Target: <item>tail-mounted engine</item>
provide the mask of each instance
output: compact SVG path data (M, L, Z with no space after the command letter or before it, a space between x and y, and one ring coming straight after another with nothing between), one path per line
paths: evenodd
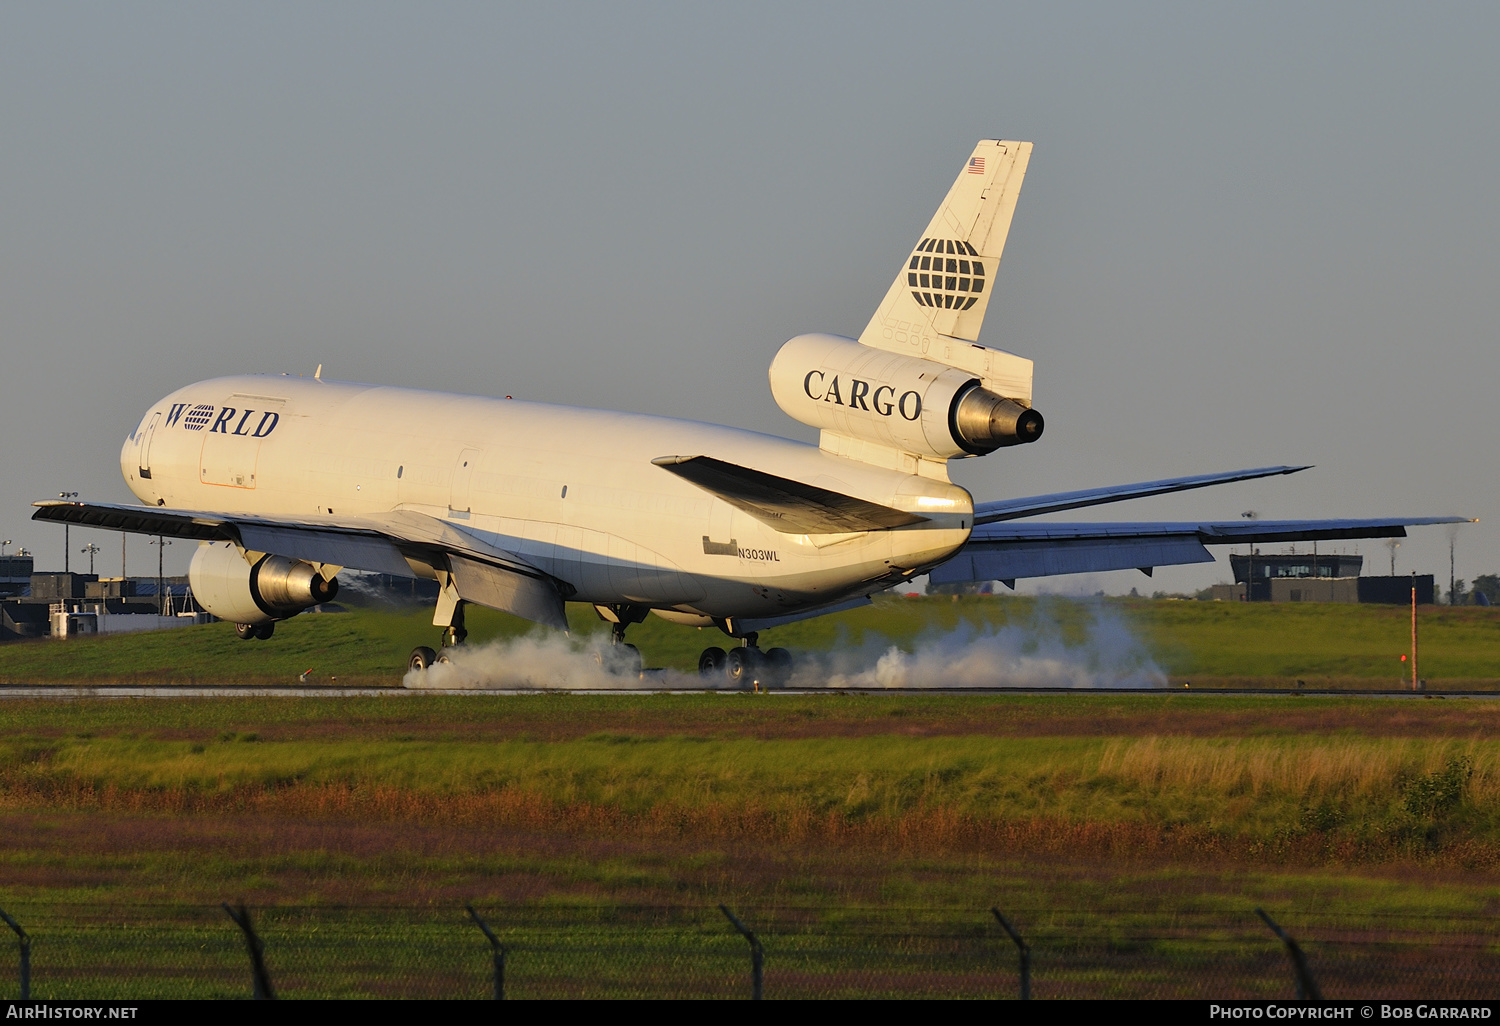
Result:
M804 424L928 458L944 459L989 453L1001 447L1036 441L1043 433L1044 419L1024 401L1008 398L986 388L976 373L937 362L877 349L832 335L803 335L786 342L771 365L770 384L775 401L790 416Z
M235 545L227 542L201 543L190 563L189 579L193 594L200 605L219 618L239 624L262 624L291 617L311 606L334 599L338 591L337 579L325 579L312 564L275 555L263 555L251 563Z

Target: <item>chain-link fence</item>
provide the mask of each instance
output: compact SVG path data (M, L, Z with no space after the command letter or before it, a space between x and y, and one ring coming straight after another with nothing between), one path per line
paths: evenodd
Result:
M494 945L464 908L357 907L253 908L248 911L275 997L488 998L494 996L496 966L503 965L503 992L509 998L749 998L752 994L752 946L715 905L694 906L482 906L476 910L493 935ZM765 998L901 997L987 998L1020 996L1020 950L987 909L794 908L745 906L732 910L763 948ZM1286 948L1254 914L1162 917L1106 927L1084 915L1018 909L1009 917L1029 950L1029 989L1034 998L1292 998L1298 986ZM65 906L10 902L5 909L30 939L30 997L36 999L250 998L255 986L246 936L222 907L151 905ZM1325 917L1288 917L1317 987L1326 998L1481 998L1500 993L1500 938L1486 920L1389 929L1377 923ZM20 996L19 944L0 944L0 999Z

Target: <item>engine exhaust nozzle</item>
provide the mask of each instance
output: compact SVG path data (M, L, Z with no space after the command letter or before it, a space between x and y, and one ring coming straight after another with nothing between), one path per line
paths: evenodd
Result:
M957 397L952 409L952 425L955 436L976 455L991 452L1001 447L1034 442L1040 438L1044 429L1044 419L1039 412L975 384Z

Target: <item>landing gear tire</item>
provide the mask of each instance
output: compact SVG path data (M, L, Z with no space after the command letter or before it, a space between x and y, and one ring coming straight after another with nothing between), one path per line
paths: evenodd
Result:
M275 627L275 622L269 622L263 624L257 625L254 630L254 636L260 640L268 640L272 637Z
M627 643L621 643L596 651L595 658L598 665L607 673L614 676L640 677L643 666L643 660L637 646Z
M741 687L755 685L764 664L763 657L758 649L750 647L742 647L729 650L726 661L726 675L730 685Z
M447 646L437 655L434 661L439 664L451 664L453 661L450 654L450 649L454 646Z
M254 640L257 636L257 625L249 624L235 624L235 630L237 637L241 640Z
M783 648L776 647L767 650L764 654L766 685L772 687L784 687L791 678L793 668L793 661L790 652Z
M424 646L419 646L411 652L408 663L409 670L425 671L438 659L437 653L431 648Z
M725 676L727 657L725 650L717 647L706 648L701 654L698 665L700 677L706 680L719 680Z

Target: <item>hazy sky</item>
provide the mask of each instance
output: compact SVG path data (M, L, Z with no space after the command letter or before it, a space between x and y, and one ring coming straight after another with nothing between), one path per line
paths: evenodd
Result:
M786 338L816 329L857 336L979 137L1036 143L982 341L1036 360L1036 401L1049 426L1042 442L956 465L954 477L984 499L1278 463L1316 463L1303 475L1103 508L1096 520L1464 513L1485 520L1458 535L1459 576L1500 571L1500 475L1495 474L1500 152L1500 7L1360 3L1307 5L705 4L3 4L0 13L0 537L31 548L47 568L61 564L62 529L29 523L29 502L69 489L98 500L130 500L117 466L120 443L154 399L191 380L244 370L324 375L686 416L813 440L773 404L765 369ZM1045 583L1049 588L1197 588L1229 576L1220 564ZM1400 549L1397 569L1447 574L1448 539L1442 528L1421 530ZM118 572L118 535L74 530L72 548L97 540L104 572ZM145 539L129 540L131 573L155 570ZM1361 550L1384 568L1385 545L1367 541ZM184 569L190 546L177 544L168 567Z

